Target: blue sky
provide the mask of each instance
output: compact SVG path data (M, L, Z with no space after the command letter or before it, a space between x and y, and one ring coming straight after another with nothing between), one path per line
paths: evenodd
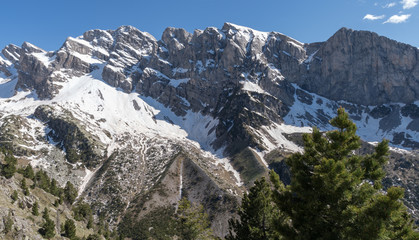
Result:
M21 45L25 40L47 50L55 50L59 48L68 36L75 37L90 29L115 29L122 25L131 25L139 29L151 33L159 40L164 29L169 26L184 28L190 32L196 29L203 29L209 26L221 28L224 22L230 22L263 31L278 31L306 43L328 40L341 26L358 30L367 30L376 32L387 37L419 47L419 9L418 0L323 0L319 1L307 0L221 0L173 0L161 1L121 0L114 1L78 0L67 1L59 0L42 0L36 1L6 0L1 2L0 21L0 49L10 43Z

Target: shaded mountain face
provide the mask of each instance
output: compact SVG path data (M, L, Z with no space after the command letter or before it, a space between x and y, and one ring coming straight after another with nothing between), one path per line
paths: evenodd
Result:
M94 205L97 211L109 216L110 225L115 226L122 221L139 220L158 207L174 206L183 194L192 200L203 203L213 220L213 228L220 237L226 233L228 215L237 198L254 179L265 174L269 166L280 172L283 179L289 179L286 167L281 160L292 152L301 150L298 134L310 131L310 126L317 126L324 130L331 130L328 120L334 117L338 106L344 106L359 128L358 133L365 141L375 142L387 137L393 146L409 150L404 162L417 161L416 151L419 147L419 49L397 42L370 32L341 29L325 42L305 44L277 32L262 32L228 23L219 29L213 27L188 33L184 29L166 28L160 40L133 27L123 26L115 30L91 30L76 38L69 37L58 51L47 52L27 42L20 47L11 44L3 49L0 56L0 83L1 143L34 166L45 169L63 184L69 180L79 187L79 195ZM408 198L412 210L416 209L417 195L413 189L416 183L405 180L402 185L414 191ZM397 184L396 177L404 171L393 167L388 182ZM409 173L414 172L412 165L397 163L391 166L409 166Z

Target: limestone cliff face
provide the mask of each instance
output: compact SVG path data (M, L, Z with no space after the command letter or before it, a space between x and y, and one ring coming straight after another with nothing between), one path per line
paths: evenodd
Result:
M57 52L48 53L28 43L24 43L21 48L10 44L2 52L3 56L12 62L19 65L19 87L25 86L38 89L41 98L49 98L55 93L53 88L42 93L45 87L50 85L55 81L54 70L67 69L73 74L89 73L95 68L94 63L82 57L86 55L106 62L102 75L103 79L111 85L128 92L133 90L154 97L161 97L161 102L176 107L182 97L192 104L188 109L202 110L204 105L214 109L222 92L240 85L240 80L249 80L289 104L293 102L288 95L276 87L280 81L294 82L306 90L334 100L343 100L358 104L369 105L378 105L393 102L411 103L418 99L419 89L419 79L418 49L414 47L394 41L371 32L341 29L324 43L303 44L280 33L264 33L227 23L220 29L210 28L189 33L182 29L166 28L159 42L152 36L129 26L124 26L114 31L92 30L85 33L79 39L69 38ZM48 64L33 53L44 54Z
M378 105L393 102L411 103L417 100L419 96L419 50L412 46L394 41L371 32L361 31L355 31L342 28L328 40L324 42L313 57L307 75L299 78L296 82L309 91L314 92L333 100L344 100L363 105Z

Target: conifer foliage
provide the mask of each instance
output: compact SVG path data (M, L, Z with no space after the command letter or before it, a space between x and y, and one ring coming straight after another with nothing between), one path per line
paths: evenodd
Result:
M203 206L192 203L185 197L180 200L179 205L177 212L177 220L179 227L179 234L181 239L186 240L207 240L214 239L213 233L210 228L210 223L208 219L208 215L204 211Z
M32 207L32 213L34 216L38 216L39 214L39 206L38 202L35 202L33 206Z
M340 108L336 117L329 122L338 129L324 134L314 127L313 133L304 135L304 153L294 153L287 161L292 175L291 184L285 188L281 183L276 175L272 174L272 180L276 188L274 195L274 200L281 212L287 216L287 220L277 225L277 229L286 239L385 239L395 235L407 237L414 235L410 218L400 218L406 210L401 201L403 194L403 189L395 187L388 188L386 193L382 191L381 181L385 174L383 167L387 160L388 148L388 142L384 140L376 146L374 153L363 156L354 153L360 146L360 141L356 133L356 125L350 120L348 115L343 108Z
M29 189L27 186L26 181L26 180L24 177L21 182L21 188L25 196L28 196L30 194Z
M13 176L16 171L16 168L17 160L14 156L12 152L3 148L0 149L0 150L4 155L4 160L5 164L1 164L1 174L8 179L9 179Z
M231 221L230 225L235 237L230 239L396 239L419 239L418 233L414 231L415 226L413 222L401 200L404 193L403 188L393 187L383 190L381 181L385 174L383 167L387 160L388 150L388 141L384 140L376 146L374 153L365 155L355 154L360 147L360 140L356 133L356 125L350 120L348 115L343 108L339 108L337 116L329 122L338 129L323 134L315 127L312 133L303 135L304 147L304 152L294 154L286 160L291 172L291 184L286 186L281 182L278 175L271 171L272 193L266 188L260 187L262 181L257 183L250 191L249 195L244 197L241 210L239 211L240 221ZM253 219L260 219L260 212L265 212L272 207L249 196L265 196L265 200L270 197L275 205L270 222L275 229L271 230L278 235L273 234L265 238L249 238L242 234L243 228L249 237L255 232L261 231L260 223ZM257 213L254 209L260 209Z
M240 218L240 221L236 219L232 219L229 221L230 227L229 235L227 237L228 240L239 239L259 240L268 239L275 239L278 235L274 227L274 220L279 214L278 210L275 206L272 200L272 194L271 187L264 177L259 180L255 181L255 185L250 189L249 193L243 196L241 208L237 211Z
M70 239L75 239L76 237L76 228L75 223L72 219L68 219L65 221L64 228L64 236Z
M39 232L44 238L49 239L50 239L55 236L55 223L51 220L49 216L49 212L47 208L45 208L42 216L44 220L44 223L41 229L39 229Z
M66 185L64 189L64 197L65 201L69 203L71 206L75 200L77 196L77 190L71 182L67 181Z

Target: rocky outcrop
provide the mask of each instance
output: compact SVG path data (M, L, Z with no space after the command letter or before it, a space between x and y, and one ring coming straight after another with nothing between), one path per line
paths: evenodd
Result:
M138 65L142 63L147 62L150 57L156 54L157 48L157 42L155 38L149 34L142 32L135 28L130 26L123 26L110 33L113 40L113 44L108 50L110 56L104 69L102 74L102 78L111 85L115 87L118 87L127 92L133 91L137 82L131 76L132 73L142 69L138 69Z
M36 140L36 136L42 135L39 129L34 136L30 134L30 125L27 119L21 116L14 115L10 115L2 118L2 123L0 127L0 146L4 147L13 151L14 154L18 156L26 156L35 154L34 147L34 143Z
M23 54L20 61L19 65L19 69L18 82L16 86L17 89L27 89L25 90L35 89L37 94L42 98L47 98L52 96L57 93L57 89L53 88L53 84L50 77L52 72L53 71L47 67L41 60L34 55L30 54Z
M8 60L12 62L14 64L18 63L21 55L21 48L15 45L11 44L9 44L1 51L2 55Z

